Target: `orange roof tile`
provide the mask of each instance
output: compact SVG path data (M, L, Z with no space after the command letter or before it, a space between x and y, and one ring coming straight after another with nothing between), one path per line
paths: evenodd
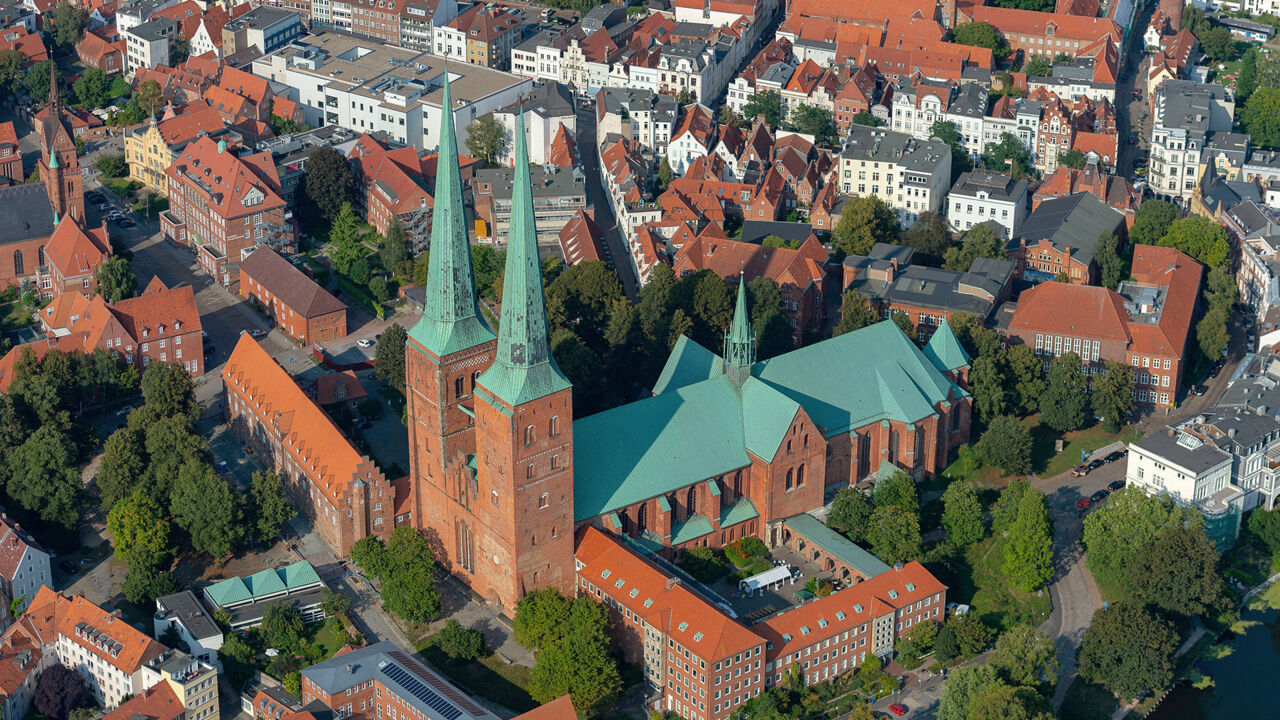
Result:
M771 278L780 285L789 284L805 289L814 284L821 284L826 276L823 266L829 255L812 233L798 249L777 248L734 240L718 240L699 238L685 246L676 257L675 264L679 266L686 263L695 270L708 269L723 278L745 277L749 281L762 276Z
M512 720L576 720L576 712L569 694L565 694L556 699L523 714L517 716Z
M177 696L168 682L161 682L135 696L103 715L97 720L177 720L185 714L186 708Z
M223 218L239 217L249 212L266 212L284 205L270 153L259 153L241 158L230 152L220 152L218 143L206 136L198 138L183 149L182 154L166 169L170 179L184 185L194 178L208 186L210 195L203 202ZM254 189L263 195L262 201L247 207L245 201Z
M1016 33L1037 36L1050 35L1050 28L1054 37L1090 41L1109 36L1114 41L1119 41L1123 36L1121 29L1114 21L1106 19L1071 15L1063 15L1004 7L975 5L968 8L973 22L987 22L1005 34Z
M558 234L562 250L568 264L573 265L585 262L593 262L602 260L602 232L585 209L579 209L574 215L561 229Z
M1135 245L1131 274L1135 283L1167 288L1162 311L1156 324L1134 324L1130 326L1133 339L1132 350L1136 352L1165 355L1179 354L1184 351L1194 315L1203 267L1189 256L1175 249L1150 245Z
M67 215L61 221L47 242L45 248L46 263L56 268L61 276L66 279L91 273L112 254L105 223L98 229L83 230L78 221Z
M67 597L45 586L38 591L27 612L36 616L37 622L45 624L60 636L84 649L89 654L127 674L135 673L146 662L165 650L164 646L134 628L116 614L110 613L79 595Z
M203 105L163 121L157 123L157 129L166 143L171 146L181 144L191 140L203 133L210 134L225 127L225 124L216 110L208 105Z
M1010 324L1010 329L1014 331L1024 330L1074 336L1086 334L1092 337L1105 337L1128 342L1130 338L1128 313L1124 307L1124 298L1114 291L1102 287L1058 282L1044 282L1021 293ZM1063 308L1070 308L1070 312L1064 312Z
M910 0L903 2L885 4L877 0L794 0L789 4L788 11L789 15L831 19L840 21L882 24L886 18L894 16L907 17L914 15L924 18L932 18L936 10L936 3L928 0Z

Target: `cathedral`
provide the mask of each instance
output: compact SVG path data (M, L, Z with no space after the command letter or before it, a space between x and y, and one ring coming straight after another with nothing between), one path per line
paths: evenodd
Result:
M971 401L967 388L970 359L945 323L921 350L888 321L758 362L741 281L733 320L719 354L682 337L675 346L649 398L573 421L572 387L552 357L536 239L528 159L522 115L515 133L515 180L499 329L495 334L479 310L466 229L453 114L445 112L442 122L424 317L408 333L406 360L412 519L437 547L439 561L479 595L511 612L522 595L545 587L574 592L574 530L588 524L664 554L695 546L720 547L750 534L772 546L784 542L784 520L822 507L828 490L900 468L919 478L942 470L952 448L968 443ZM447 77L441 106L452 107Z

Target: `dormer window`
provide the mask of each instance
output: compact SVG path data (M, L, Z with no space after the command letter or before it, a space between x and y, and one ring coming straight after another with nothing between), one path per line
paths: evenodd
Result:
M143 338L147 338L149 334L149 333L148 329L144 328L142 331L142 336Z

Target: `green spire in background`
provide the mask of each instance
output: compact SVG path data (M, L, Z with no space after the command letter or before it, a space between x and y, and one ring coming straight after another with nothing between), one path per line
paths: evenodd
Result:
M479 378L479 384L508 404L514 406L546 396L572 386L554 362L551 351L534 216L532 190L522 107L517 107L516 147L512 202L497 348L493 365Z
M475 347L493 339L495 335L481 315L477 300L470 246L466 229L455 128L448 72L446 67L441 105L442 111L437 162L437 173L429 252L424 314L408 333L411 338L436 355L441 356Z
M740 275L734 315L731 325L725 337L724 359L728 368L748 368L756 362L756 356L754 334L750 324L746 307L746 289L744 277Z

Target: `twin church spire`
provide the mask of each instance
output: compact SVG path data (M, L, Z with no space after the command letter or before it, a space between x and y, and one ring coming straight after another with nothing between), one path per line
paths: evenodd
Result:
M497 347L492 365L479 378L479 386L512 407L572 386L552 358L533 207L533 201L523 113L517 112L513 193ZM481 314L477 298L469 241L466 232L456 135L447 69L444 81L436 183L424 315L408 334L437 357L475 347L494 339L494 333Z

